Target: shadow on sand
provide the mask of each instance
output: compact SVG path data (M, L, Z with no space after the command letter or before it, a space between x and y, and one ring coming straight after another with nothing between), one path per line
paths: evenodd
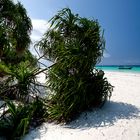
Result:
M140 118L140 108L138 108L133 105L125 103L119 102L115 102L109 101L111 102L107 102L101 109L96 109L92 111L82 113L79 118L71 122L64 127L73 129L77 128L78 129L87 129L93 127L101 127L114 125L115 121L116 122L120 119L125 119Z
M112 102L106 102L106 104L100 109L96 109L86 112L82 113L79 118L73 121L66 125L62 125L63 128L76 129L85 129L103 127L107 126L111 126L115 124L119 119L127 119L129 120L135 118L135 119L140 118L140 108L138 108L133 105L125 103L119 102L114 102L110 101ZM26 135L23 140L30 140L39 139L47 133L47 125L42 125L42 126L31 132L30 135Z

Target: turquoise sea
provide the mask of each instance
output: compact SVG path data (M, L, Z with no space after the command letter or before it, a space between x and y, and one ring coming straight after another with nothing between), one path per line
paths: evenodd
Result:
M102 70L106 71L110 71L123 72L127 72L136 73L140 73L140 66L131 66L133 65L129 66L131 65L127 66L128 67L132 67L132 69L119 69L119 66L108 66L102 65L104 66L96 66L96 68Z

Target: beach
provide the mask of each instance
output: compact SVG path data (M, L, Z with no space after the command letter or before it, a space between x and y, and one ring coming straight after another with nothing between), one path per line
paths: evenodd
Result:
M51 123L45 123L43 124L39 127L34 130L33 130L22 139L25 140L140 140L140 73L136 73L116 72L110 72L106 71L105 76L107 77L109 82L114 86L114 90L111 97L110 101L107 101L103 107L99 109L94 109L83 113L75 120L68 124L59 124L59 125ZM42 83L44 77L41 75L40 79Z

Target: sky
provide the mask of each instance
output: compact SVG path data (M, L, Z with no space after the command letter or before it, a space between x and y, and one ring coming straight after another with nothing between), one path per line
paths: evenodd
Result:
M129 65L133 64L136 65L140 65L140 0L19 0L24 6L26 9L28 14L32 21L33 27L33 29L31 37L33 41L39 40L43 34L49 27L49 25L48 20L57 13L57 11L61 10L62 8L69 7L74 13L78 13L81 17L84 17L92 19L96 19L98 20L101 27L101 29L105 31L104 35L106 42L106 48L104 52L104 56L101 61L100 65ZM13 0L16 1L18 0Z

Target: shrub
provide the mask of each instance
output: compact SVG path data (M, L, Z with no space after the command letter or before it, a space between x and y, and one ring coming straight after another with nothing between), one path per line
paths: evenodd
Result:
M6 138L8 140L21 139L21 137L25 135L31 128L36 127L42 124L47 116L46 112L46 108L43 102L43 100L41 101L40 99L36 98L36 100L29 104L21 104L18 102L17 101L15 105L15 102L10 101L6 101L6 105L3 112L0 117L0 136L2 136Z
M26 100L24 99L28 99L29 95L34 93L35 95L35 91L32 92L31 87L32 83L35 83L35 76L33 70L34 72L35 68L31 67L29 62L25 61L27 62L22 62L16 66L7 66L3 64L3 67L7 68L3 70L1 66L1 70L4 74L5 72L5 80L2 80L0 90L0 96L4 98L5 97L11 99L15 99L17 98L18 100L21 99L24 101Z
M37 66L37 60L31 53L28 49L31 42L30 38L30 34L32 29L31 21L27 14L26 10L20 2L15 3L11 0L1 0L0 3L0 101L6 101L6 105L0 107L0 136L4 136L7 140L19 139L25 134L27 133L30 127L35 127L41 124L45 119L47 115L46 111L46 107L44 103L44 100L39 97L40 92L38 89L39 84L36 80L36 75L43 71Z
M24 51L25 50L28 48L31 41L30 39L30 35L32 28L31 21L27 14L26 10L20 2L19 2L15 4L12 0L1 0L0 3L0 59L3 60L6 54L6 58L7 56L9 54L7 53L16 51L16 53L21 55ZM15 57L13 56L12 56L13 58Z
M7 66L3 63L4 64L0 64L0 69L5 74L1 82L0 83L0 100L6 100L6 107L2 106L0 109L2 113L0 115L0 136L4 136L8 139L20 139L23 135L27 133L31 127L36 127L40 125L44 122L47 117L47 109L44 101L45 100L40 97L39 98L40 91L38 90L38 86L42 86L40 84L36 82L36 75L40 73L42 71L41 69L32 67L29 62L25 61L27 62L22 62L15 67L16 66Z
M105 47L105 43L103 35L100 35L101 30L98 21L79 17L78 14L73 14L69 8L65 8L60 11L50 20L51 24L50 30L45 33L41 41L39 41L37 45L44 54L46 59L48 59L55 63L51 66L48 72L48 82L47 84L54 94L51 95L51 99L49 103L49 118L52 120L56 120L60 122L63 121L68 121L75 117L78 113L91 107L95 107L103 105L107 99L111 96L112 86L108 82L106 78L104 78L104 74L100 71L95 70L95 65L100 61L103 54L103 51Z
M7 111L4 111L0 119L0 136L2 136L7 137L5 138L9 140L14 139L12 140L16 139L20 139L20 137L27 133L29 129L29 123L31 119L31 111L33 111L29 109L32 109L27 106L19 105L17 108L14 103L8 101L7 103L8 109Z

